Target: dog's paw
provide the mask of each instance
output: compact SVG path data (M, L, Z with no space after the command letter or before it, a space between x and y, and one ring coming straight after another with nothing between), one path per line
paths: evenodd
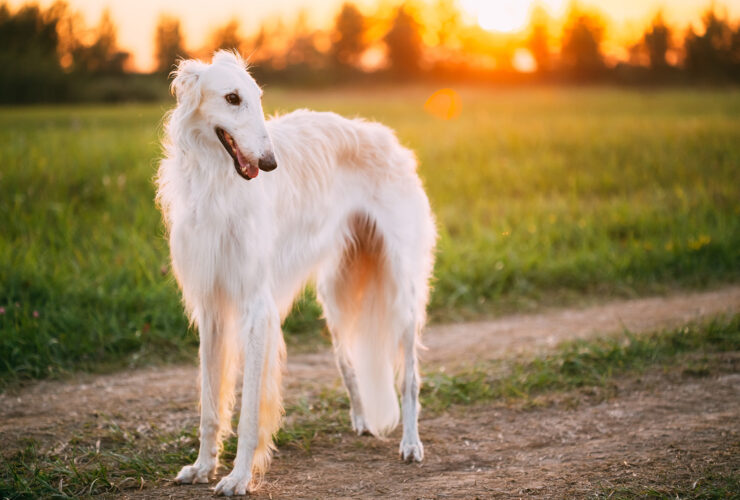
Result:
M423 446L420 440L417 439L413 441L402 440L399 449L399 455L403 461L408 462L414 461L419 462L423 461L424 451Z
M365 420L364 416L361 415L357 415L352 412L351 417L353 429L354 429L358 436L366 435L370 435L371 433Z
M221 479L215 488L215 494L229 497L237 495L246 495L251 477L250 474L242 475L244 474L236 474L233 470L232 473Z
M177 484L185 484L208 483L211 476L215 470L215 465L210 465L200 464L196 462L195 464L186 466L181 469L174 481Z

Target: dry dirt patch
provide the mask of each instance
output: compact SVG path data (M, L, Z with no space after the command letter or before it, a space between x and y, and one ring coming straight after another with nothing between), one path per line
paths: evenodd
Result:
M320 438L309 454L299 449L281 449L261 494L279 497L346 497L369 496L420 497L459 497L507 495L576 495L610 486L610 482L648 485L662 474L673 482L699 478L705 467L722 465L721 470L737 470L739 453L737 420L740 415L740 375L731 373L699 380L659 381L653 388L635 388L607 402L568 410L561 405L529 411L489 405L455 409L445 415L422 418L422 437L427 447L427 459L423 465L402 465L395 460L398 435L384 441L341 434ZM23 438L32 437L50 448L85 429L101 427L101 419L112 420L123 429L174 431L197 424L196 370L192 365L138 370L102 376L81 375L74 381L41 382L0 396L0 437L5 451L16 448ZM541 351L566 339L581 338L623 330L640 331L672 326L696 319L740 311L740 286L715 291L645 299L620 301L594 307L511 316L492 321L429 327L424 340L429 349L423 356L426 367L450 367L527 352ZM289 356L286 399L288 403L324 384L339 384L329 351ZM192 498L208 494L208 488L160 485L124 495L128 496Z
M653 380L648 388L624 387L625 395L592 406L584 405L570 410L559 405L535 409L508 408L500 405L459 408L441 416L421 419L422 438L428 449L424 464L403 464L394 459L397 449L398 433L385 442L371 438L346 435L326 436L313 446L310 454L296 449L281 450L257 498L397 498L584 497L616 487L626 487L636 490L673 487L687 490L708 472L739 473L740 437L737 421L740 412L740 374L734 373L685 383ZM207 486L163 486L156 489L126 492L125 498L197 498L211 494Z

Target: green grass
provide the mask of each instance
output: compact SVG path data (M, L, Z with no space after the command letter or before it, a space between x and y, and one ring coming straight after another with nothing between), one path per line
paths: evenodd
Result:
M450 320L556 304L629 296L734 282L740 277L740 92L734 90L641 92L600 88L503 90L462 89L463 111L459 119L445 123L424 113L423 103L433 89L413 87L395 91L351 90L309 92L266 89L267 111L307 107L375 118L395 128L403 143L416 150L441 233L430 312L433 321ZM167 250L159 215L154 207L152 178L156 169L163 105L113 107L5 108L0 117L0 308L0 382L43 377L73 370L108 369L160 360L193 359L197 337L187 326L173 279L167 271ZM285 325L291 339L297 343L323 329L318 308L309 293Z
M623 500L639 498L648 499L674 500L678 498L688 500L705 500L736 499L740 490L740 473L736 472L728 474L708 472L702 475L688 488L673 487L617 488L605 488L597 498L608 498L614 500Z
M101 439L93 439L89 436L80 435L73 439L61 450L42 450L36 440L28 440L23 449L17 451L0 464L0 497L4 499L20 499L47 498L70 499L118 492L128 489L137 489L144 484L171 478L184 463L194 461L197 455L197 439L194 433L164 434L147 439L136 432L124 433L112 426L95 435L104 435Z
M703 324L692 324L678 329L642 335L625 334L621 336L597 340L564 343L549 355L500 366L496 364L481 365L472 370L451 375L439 372L427 374L422 391L422 402L425 412L441 412L454 405L464 405L495 401L506 403L513 401L525 402L536 394L592 387L603 387L619 377L641 373L644 369L669 366L673 369L692 368L692 363L683 354L706 355L740 350L740 314L730 318L719 318ZM163 433L154 428L145 435L135 430L123 430L112 421L91 432L78 436L54 450L42 450L36 441L28 441L23 449L7 454L0 464L0 497L13 499L42 497L69 498L116 492L171 478L183 464L190 463L196 458L198 444L196 427L180 433ZM276 442L280 448L291 447L310 453L315 439L331 439L339 433L351 433L348 415L349 405L344 392L329 390L291 405L286 411L290 420L277 434ZM711 493L725 491L737 485L737 476L714 475L708 472L696 490L680 491L676 489L647 491L608 490L619 498L649 495L698 498L716 498ZM222 457L229 464L235 456L236 438L226 440ZM714 363L704 375L715 373L720 368Z
M423 406L433 411L443 411L452 405L469 404L493 400L527 399L545 392L564 391L585 387L605 387L616 376L631 372L640 372L646 368L672 361L684 353L697 353L730 352L740 350L740 314L728 320L718 319L704 325L688 325L681 329L655 333L651 335L635 335L628 332L621 336L584 341L565 342L555 353L529 361L512 363L502 367L498 364L478 366L465 371L452 374L438 373L430 374L426 377L421 396ZM685 375L704 376L712 370L700 361L683 360L682 365Z

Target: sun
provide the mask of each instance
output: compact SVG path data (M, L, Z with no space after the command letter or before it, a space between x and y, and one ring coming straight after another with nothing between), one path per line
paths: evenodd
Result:
M484 30L506 33L516 32L526 27L529 15L529 7L528 2L515 0L511 1L504 0L494 1L479 1L478 18L478 23Z
M529 21L531 11L535 3L543 6L553 14L564 6L564 0L521 0L461 0L460 3L463 10L470 16L475 18L479 26L488 31L504 33L513 33L525 29Z

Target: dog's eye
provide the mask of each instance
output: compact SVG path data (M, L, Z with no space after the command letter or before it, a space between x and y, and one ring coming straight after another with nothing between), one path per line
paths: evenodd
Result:
M233 105L239 105L241 102L241 98L238 94L234 93L230 93L225 96L226 101L230 104Z

